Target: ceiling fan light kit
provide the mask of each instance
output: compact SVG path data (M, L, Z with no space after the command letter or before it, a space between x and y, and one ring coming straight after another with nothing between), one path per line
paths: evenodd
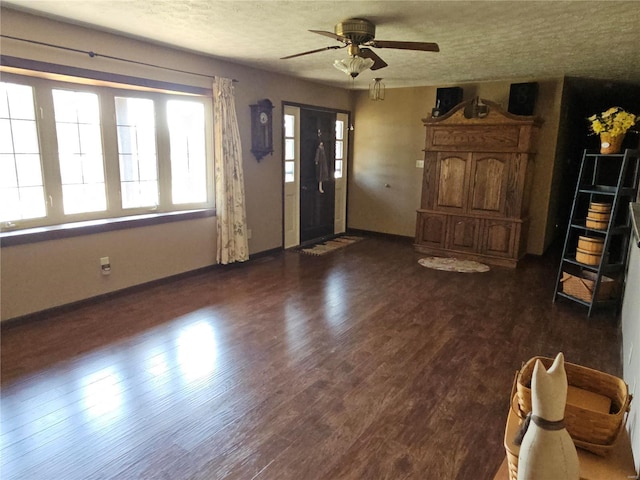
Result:
M357 77L363 71L368 69L373 66L374 62L372 59L359 57L360 56L356 56L343 60L334 60L334 67L340 70L349 75L353 78Z
M358 18L351 18L336 24L334 28L335 33L318 30L310 30L310 32L335 39L343 44L339 46L331 46L282 57L282 59L289 59L333 49L348 47L349 60L336 60L333 66L354 78L367 69L375 70L386 67L387 63L378 56L371 48L387 48L405 50L439 52L439 47L436 43L422 42L392 41L375 40L375 25L366 19Z

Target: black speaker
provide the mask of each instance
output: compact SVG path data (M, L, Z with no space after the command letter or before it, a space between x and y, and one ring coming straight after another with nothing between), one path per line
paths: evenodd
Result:
M462 101L463 95L463 89L460 87L450 87L446 88L437 88L436 97L436 108L433 110L437 110L438 114L433 116L440 116L445 114Z
M538 91L538 85L535 81L530 83L521 83L511 84L510 89L508 112L517 115L524 115L529 116L533 115Z

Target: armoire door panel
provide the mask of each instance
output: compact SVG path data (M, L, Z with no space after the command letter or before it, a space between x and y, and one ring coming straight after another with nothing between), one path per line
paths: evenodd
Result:
M482 236L484 243L483 253L498 256L511 257L514 255L515 243L518 230L519 224L515 222L485 220Z
M477 251L478 247L480 221L478 219L466 217L449 216L448 231L447 248L456 250Z
M495 215L503 215L505 208L510 159L510 154L502 154L498 153L486 154L473 154L471 181L470 200L470 212L477 213Z
M469 163L469 159L467 155L442 153L438 155L437 176L437 190L436 209L441 209L445 211L454 211L463 212L465 207L465 192L467 192L467 183Z
M445 215L434 214L425 212L418 212L417 235L418 243L423 245L432 247L443 248L445 244L447 221L447 216Z

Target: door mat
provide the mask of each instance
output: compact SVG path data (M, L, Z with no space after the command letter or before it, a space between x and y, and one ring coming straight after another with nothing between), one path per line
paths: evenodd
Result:
M489 266L478 262L467 260L460 260L455 258L437 257L427 257L419 259L418 263L425 267L438 270L466 273L476 273L485 272L490 270Z
M298 252L310 255L321 256L341 248L357 242L363 240L363 237L351 236L341 236L333 239L310 246L296 249Z

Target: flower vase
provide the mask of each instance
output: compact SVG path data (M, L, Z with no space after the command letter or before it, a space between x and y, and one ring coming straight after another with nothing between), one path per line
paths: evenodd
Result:
M601 132L600 135L601 144L600 153L603 154L615 154L620 152L621 148L625 135L623 134L617 135L613 135L607 132Z

